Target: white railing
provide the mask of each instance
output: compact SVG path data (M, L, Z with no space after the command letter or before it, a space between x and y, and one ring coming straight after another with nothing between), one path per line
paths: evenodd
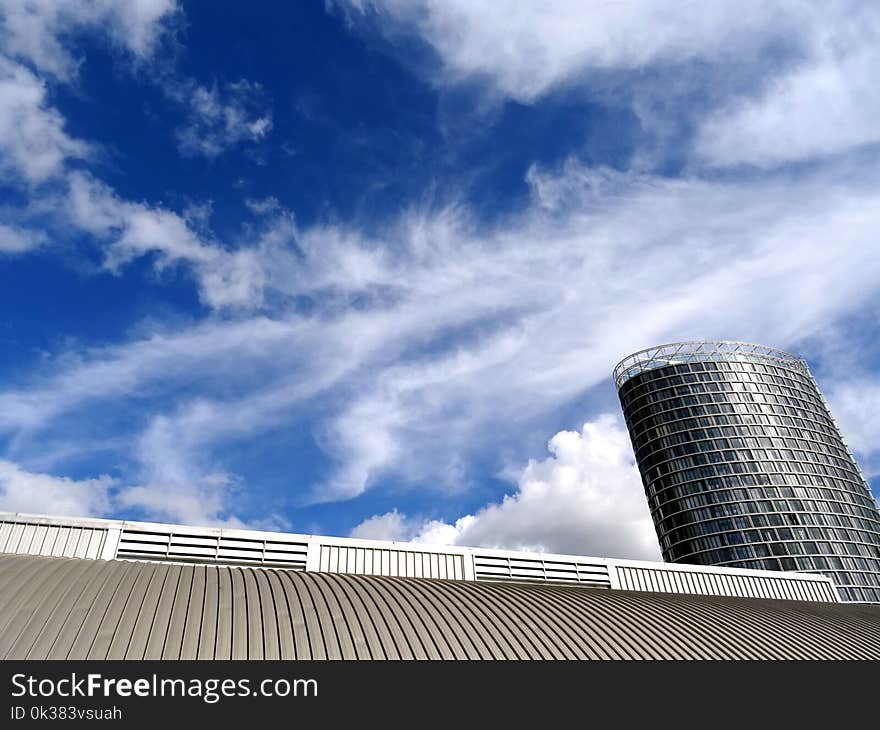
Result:
M665 344L644 349L627 356L613 368L613 378L618 389L628 380L643 372L667 366L692 362L739 361L770 363L798 371L806 375L809 370L804 360L784 351L759 344L734 341L714 340L690 341Z

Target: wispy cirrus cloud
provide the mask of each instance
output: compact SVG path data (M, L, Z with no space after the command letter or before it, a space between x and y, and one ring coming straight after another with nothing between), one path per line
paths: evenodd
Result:
M526 6L513 2L463 2L379 0L356 0L333 3L355 26L393 38L401 33L419 38L435 52L439 63L420 66L433 82L443 87L469 83L481 84L497 99L536 105L549 94L580 94L616 106L629 106L639 118L646 133L641 145L667 143L668 126L687 130L690 163L717 166L744 164L767 168L794 161L831 155L880 140L875 122L880 102L873 80L880 71L880 8L865 0L816 4L794 0L773 0L743 11L738 2L639 3L575 2L564 0ZM664 157L659 150L638 160L653 163Z
M767 169L788 162L832 155L880 141L880 131L876 122L880 109L880 94L874 81L880 67L880 14L874 4L863 4L851 15L828 20L820 10L804 53L789 69L775 75L753 95L740 95L726 102L703 122L695 144L695 153L714 166L748 164Z
M243 79L238 81L221 85L216 83L209 87L187 82L166 84L166 91L174 98L188 107L187 122L177 130L178 147L183 155L213 158L240 144L261 142L269 134L273 126L272 115L265 93L259 84Z
M177 0L136 0L120 3L109 0L31 0L27 2L4 0L0 4L0 18L3 22L0 37L0 52L11 58L18 59L46 74L64 81L70 81L76 76L81 60L66 40L79 33L98 33L106 36L115 44L137 59L145 59L152 54L161 36L168 31L178 12Z
M271 317L247 315L121 345L60 370L37 387L0 394L7 431L38 432L52 421L33 422L33 413L76 413L88 403L120 403L139 392L151 395L141 404L172 437L162 442L204 475L231 472L222 457L223 445L290 423L309 411L308 424L338 468L310 492L300 484L301 498L328 500L351 499L394 475L444 491L468 484L469 463L490 453L498 469L506 459L492 444L508 444L516 454L552 413L595 389L608 390L610 368L619 357L648 343L721 334L792 347L879 299L880 261L872 244L879 207L871 170L814 173L794 183L786 177L746 183L663 178L592 170L573 162L557 170L532 170L532 207L487 231L462 210L413 213L396 222L382 242L345 229L313 227L298 233L296 258L254 254L275 293L311 301L308 314L282 310ZM176 392L182 377L188 386L186 400L169 409L164 393ZM17 441L24 454L31 436Z
M647 68L693 60L733 62L754 53L778 39L807 29L816 12L798 2L771 2L744 14L734 2L668 4L658 0L637 3L582 2L563 0L525 6L512 0L498 2L425 0L356 0L333 3L354 23L370 19L371 14L379 15L379 27L386 33L415 33L435 50L440 65L430 70L441 84L483 79L504 96L529 104L558 86L582 81L590 75L610 70L643 71Z
M262 301L266 274L258 259L260 255L269 255L265 248L274 246L280 241L292 241L296 231L292 218L284 213L276 216L262 228L252 246L228 247L217 241L203 238L181 214L162 207L122 199L108 187L88 175L72 171L66 179L67 189L62 201L62 211L67 214L60 223L89 233L105 249L104 266L112 272L140 257L152 255L157 270L183 263L195 272L202 300L210 307L259 307Z

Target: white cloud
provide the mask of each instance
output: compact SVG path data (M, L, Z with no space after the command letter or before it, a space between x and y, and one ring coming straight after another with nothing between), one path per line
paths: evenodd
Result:
M0 224L0 254L4 253L9 254L26 252L39 246L46 241L46 235L41 231L10 226L4 224Z
M68 83L75 81L82 58L77 57L71 39L80 33L99 33L138 61L152 60L160 39L171 31L180 11L176 0L132 0L125 2L110 0L0 0L0 21L4 30L0 37L0 111L0 137L5 147L14 150L18 169L30 181L42 181L60 172L65 158L83 157L88 147L64 134L62 117L45 102L45 79ZM272 118L261 85L245 80L206 87L189 78L159 73L153 77L170 99L188 109L186 124L178 130L178 143L183 154L215 157L240 142L262 140L272 128Z
M243 80L233 83L209 87L187 84L169 90L172 96L189 107L188 121L177 133L179 148L184 155L214 158L231 148L243 142L260 142L271 130L273 123L263 89L259 84Z
M400 446L399 441L400 413L395 406L394 397L380 391L375 397L360 397L356 402L334 421L324 442L324 447L344 463L330 480L322 486L317 497L323 501L335 501L355 497L369 487L373 478L382 467L395 462L399 457Z
M662 178L592 170L573 162L556 171L534 169L529 178L535 194L531 206L490 229L471 221L465 209L411 213L386 228L382 240L365 237L352 227L317 227L297 232L289 219L274 220L246 251L269 291L312 301L308 314L281 314L274 320L252 314L137 339L126 345L57 362L55 375L28 388L0 394L0 423L29 454L58 415L78 413L88 404L122 404L143 393L137 405L165 418L177 436L169 441L201 476L225 472L221 445L273 428L290 427L306 411L318 419L310 424L339 468L310 496L315 499L346 499L361 493L391 474L443 491L465 488L474 455L499 459L499 469L528 447L551 416L598 385L597 397L610 397L610 368L624 354L661 341L706 337L752 340L785 347L822 334L834 323L879 301L880 265L873 239L880 221L880 201L872 169L823 169L794 181L783 177L744 182ZM107 195L90 194L74 205L98 233L121 241L129 219ZM188 247L186 231L173 222L186 246L156 234L169 261L189 262L204 291L214 257L226 267L230 251ZM144 229L127 243L140 252ZM296 235L298 255L283 248ZM175 395L185 383L187 402Z
M454 460L487 443L488 434L526 428L525 424L608 379L610 368L623 355L647 344L690 337L729 337L787 346L818 332L828 323L877 299L880 265L872 242L878 201L870 187L844 191L831 179L793 184L787 181L748 185L613 176L609 187L596 186L590 171L570 166L561 179L542 180L536 208L492 236L472 237L468 226L439 219L422 220L409 242L411 257L394 261L371 257L352 291L369 286L396 286L392 309L380 308L368 319L387 328L379 340L399 352L400 340L416 348L449 338L452 344L369 372L357 394L331 424L326 445L343 460L339 474L328 482L326 495L356 494L389 469L417 480L423 475L436 482ZM557 206L548 214L541 208L554 186ZM440 483L451 484L463 476L457 471ZM327 286L321 266L314 279ZM481 333L470 342L467 331Z
M0 8L3 30L0 40L0 50L8 56L20 58L43 72L64 80L69 80L76 74L79 62L63 39L78 32L90 31L103 33L138 59L151 55L159 36L166 30L167 22L177 11L176 0L128 0L124 3L113 0L2 0Z
M108 513L110 502L110 491L115 483L109 476L80 480L27 471L17 464L6 460L0 460L0 509L5 511L72 516L102 516Z
M880 200L874 164L827 162L795 180L772 174L759 179L666 178L593 169L572 161L559 170L531 170L532 202L491 227L474 220L466 207L407 213L370 238L350 224L296 229L292 216L267 200L250 205L261 224L234 241L219 241L184 216L155 203L126 200L86 173L69 171L66 160L88 157L88 146L68 136L40 78L23 65L6 60L0 68L0 157L5 168L31 184L56 181L57 225L88 233L103 249L108 270L147 256L160 271L182 266L192 273L204 304L224 312L199 325L134 336L128 344L96 351L72 348L51 363L56 373L0 395L0 424L16 449L36 451L55 420L97 405L137 404L145 431L134 436L138 474L125 498L146 510L174 504L175 515L221 521L237 480L215 452L231 440L290 423L310 399L322 398L314 428L339 467L318 489L317 498L341 499L360 494L391 473L448 490L467 484L469 457L478 452L508 463L521 453L530 431L597 385L609 389L609 369L621 355L667 339L722 336L791 346L878 300ZM680 68L686 78L691 60L707 61L734 76L742 58L763 69L760 49L785 40L785 62L766 68L767 83L718 90L724 102L701 130L697 153L708 162L768 164L839 152L873 140L873 11L869 5L777 2L745 14L738 3L597 3L584 13L584 4L389 3L381 4L399 22L413 25L437 50L445 66L441 83L484 77L500 94L525 102L599 72ZM192 109L180 143L193 154L216 156L235 144L257 141L270 132L271 118L258 86L245 81L208 87L184 81L168 92ZM7 4L14 26L4 50L48 75L70 80L77 62L61 43L73 3ZM134 55L149 54L171 3L111 4L81 3ZM275 321L256 313L267 301L307 301L309 314L277 313ZM487 510L483 524L505 534L492 515L521 515L515 501ZM860 8L858 27L845 37L838 21L851 6ZM27 244L25 230L9 228L0 237L12 249ZM434 536L473 529L464 523L431 525ZM834 113L811 114L811 99L825 99ZM145 447L160 444L170 475Z
M154 331L135 341L111 347L62 353L47 378L34 382L29 390L0 392L0 431L7 433L40 429L49 425L53 419L82 407L93 407L102 401L146 398L159 396L163 388L170 386L196 388L210 370L231 389L240 379L247 381L257 369L272 361L282 367L292 362L284 354L296 354L303 343L295 322L282 322L260 317L240 321L208 322L176 332ZM272 393L261 406L278 400L278 393ZM315 366L330 371L329 364L318 361ZM211 423L198 424L203 432Z
M90 148L83 142L70 137L64 130L64 120L57 111L46 103L46 85L30 71L21 65L0 57L0 169L8 175L13 175L16 181L20 175L28 183L41 183L61 173L66 159L87 157Z
M395 509L389 512L371 517L361 522L351 530L350 536L356 538L373 539L391 541L403 540L407 541L412 540L418 532L419 525L415 525L404 515Z
M874 81L880 72L880 8L869 0L822 3L780 0L750 5L746 13L737 1L667 3L662 0L644 0L638 3L567 0L525 4L511 0L355 0L338 4L354 22L379 12L378 29L393 36L393 28L418 35L436 51L440 66L434 78L442 86L480 79L498 96L532 104L550 92L575 89L616 106L630 105L646 130L665 134L669 124L696 128L693 162L723 165L746 163L762 167L841 152L880 140L876 119L880 110L880 94ZM639 83L643 74L650 73L651 85ZM652 159L643 150L639 160Z
M877 298L878 260L872 253L878 206L874 177L863 169L823 169L794 183L783 178L724 182L631 175L592 169L571 161L559 171L531 170L532 204L490 230L471 220L467 208L411 212L388 224L381 238L364 237L355 227L319 226L300 232L289 214L271 200L250 203L262 222L230 246L167 207L126 200L87 174L65 170L66 159L86 156L88 147L66 135L60 115L47 104L44 83L22 66L6 61L9 103L0 114L3 164L32 182L62 180L58 223L86 232L103 247L110 271L147 255L158 270L187 266L207 307L242 312L261 308L270 294L309 300L315 315L268 324L263 318L212 324L218 358L202 357L211 347L185 354L178 344L202 340L201 330L145 340L62 365L60 375L29 390L0 394L5 428L35 434L60 413L75 411L87 401L125 399L133 383L161 394L190 363L208 384L166 417L176 437L167 444L211 494L224 494L223 467L198 460L198 451L289 418L285 410L321 393L331 405L318 425L322 444L340 465L315 494L318 499L355 497L389 472L451 488L466 481L468 457L486 446L488 432L515 439L551 412L603 381L616 358L647 343L684 336L732 336L786 346ZM737 54L785 30L813 40L814 13L794 5L776 6L734 23L730 6L698 7L695 26L673 21L681 9L598 6L587 29L561 3L550 16L539 9L506 9L499 24L489 24L499 5L430 5L414 22L402 5L388 6L396 18L418 23L442 54L452 77L489 73L503 93L528 101L587 69L626 68ZM207 88L186 81L171 92L193 108L183 139L194 154L216 155L235 144L264 137L271 125L259 87L246 81ZM237 332L251 325L273 341L258 356L236 359ZM219 418L202 420L202 439L181 438L205 402ZM870 67L870 58L857 46L823 56ZM218 396L211 373L235 374L242 387ZM0 233L9 250L28 244L23 229ZM41 68L63 68L67 60L45 51ZM830 152L867 138L861 132L822 149ZM147 40L125 42L137 54L150 46ZM850 119L863 109L853 101L840 117ZM819 57L809 42L803 69ZM770 126L754 138L773 140ZM809 154L811 141L790 154ZM140 481L178 484L158 477ZM730 144L747 155L748 144Z
M232 514L229 508L229 495L235 491L234 481L227 474L211 474L183 483L174 480L153 482L136 486L121 486L117 480L106 475L78 480L67 477L31 471L12 461L0 459L0 511L80 517L107 517L120 510L138 510L145 519L195 525L245 527L249 524ZM259 524L266 529L274 529L284 524L283 520L273 516Z
M55 183L52 193L31 195L31 206L49 213L63 231L71 227L89 234L106 249L105 268L114 271L137 258L151 254L157 271L184 262L193 268L203 302L211 308L256 308L262 303L266 267L256 260L260 248L278 247L296 234L291 215L280 208L265 222L255 247L228 247L199 235L184 216L160 206L122 199L109 187L87 173L70 169L69 160L89 158L91 146L66 134L62 115L48 103L46 81L23 65L0 55L0 170L13 185ZM125 4L96 2L77 4L36 2L28 4L12 3L4 7L4 21L11 32L4 49L37 65L42 72L69 80L73 70L61 39L81 25L92 24L117 39L138 55L147 54L163 27L160 20L175 9L174 3L143 0ZM211 156L242 140L260 140L271 129L271 118L252 115L253 109L263 103L261 87L244 81L208 90L186 81L166 87L179 102L194 105L188 132L194 149ZM45 235L7 226L0 230L0 251L23 251L46 239ZM67 192L59 199L58 188Z
M277 198L272 196L262 199L256 199L246 198L245 203L246 207L255 215L265 215L278 212L282 210L282 206Z
M138 439L134 451L138 464L137 481L138 485L121 490L118 496L118 504L123 507L140 509L151 519L176 522L185 524L241 527L244 523L233 514L236 494L241 489L235 476L222 470L214 470L206 458L200 454L197 446L203 437L200 427L210 428L211 419L216 415L210 405L196 403L187 409L183 421L161 416L154 417Z
M580 433L565 431L556 434L547 445L552 456L540 461L531 461L518 478L516 492L450 524L434 520L419 522L408 519L396 510L370 518L353 529L352 536L382 539L413 540L417 542L580 554L637 559L659 559L659 550L638 471L635 465L627 433L618 417L606 414L584 425Z
M880 380L869 376L862 376L854 379L847 379L833 383L827 391L827 396L831 411L849 446L855 453L867 478L880 474Z
M637 3L572 0L553 0L541 3L525 3L509 0L352 0L351 5L363 14L372 10L381 13L384 28L393 23L416 32L436 50L443 65L443 81L454 82L470 78L488 78L503 95L524 102L531 102L549 90L580 75L606 70L641 70L649 66L697 59L734 58L740 54L751 53L774 36L798 28L810 13L798 2L768 2L744 12L736 2L670 2L647 0Z
M245 523L236 516L228 514L232 499L232 482L226 473L204 475L197 482L185 484L156 482L120 490L116 504L119 508L140 510L146 519L162 522L201 526L245 527Z
M265 282L265 271L258 261L259 247L230 250L215 242L203 240L181 215L160 207L120 199L109 187L82 173L71 173L68 178L69 190L64 206L70 223L94 236L106 246L105 266L110 270L116 270L132 260L150 254L155 255L154 263L158 270L180 263L187 263L195 272L202 300L211 308L234 307L256 307L261 304ZM295 236L295 230L282 214L270 223L269 237ZM267 246L275 242L274 238L266 242Z
M109 39L137 59L145 59L151 55L160 36L167 31L169 22L177 13L175 0L132 0L126 3L110 0L0 0L0 107L0 157L7 170L21 175L29 183L43 182L62 173L66 159L87 157L90 148L85 142L71 138L64 130L64 119L47 101L47 79L71 83L76 76L79 62L71 49L70 38L81 32L97 33Z
M793 69L772 79L757 97L736 99L710 116L702 125L696 143L696 153L715 166L745 163L762 167L771 167L785 162L839 153L855 147L880 141L880 90L876 82L880 69L880 11L873 3L871 8L843 22L816 29L812 53Z

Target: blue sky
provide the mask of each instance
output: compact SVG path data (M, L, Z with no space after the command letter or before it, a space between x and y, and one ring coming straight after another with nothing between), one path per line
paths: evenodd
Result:
M654 558L658 551L609 374L616 361L636 349L681 338L756 340L807 357L867 477L880 488L880 346L877 339L880 292L880 90L880 10L871 2L665 3L378 0L257 4L46 0L0 6L0 509L114 517Z

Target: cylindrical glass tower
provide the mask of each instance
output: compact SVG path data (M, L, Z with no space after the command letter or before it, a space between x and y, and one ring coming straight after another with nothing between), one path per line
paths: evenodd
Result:
M667 344L630 355L614 368L615 381L665 561L744 568L822 572L833 579L844 601L880 602L880 516L869 488L839 431L805 361L787 353L760 345L718 341Z

